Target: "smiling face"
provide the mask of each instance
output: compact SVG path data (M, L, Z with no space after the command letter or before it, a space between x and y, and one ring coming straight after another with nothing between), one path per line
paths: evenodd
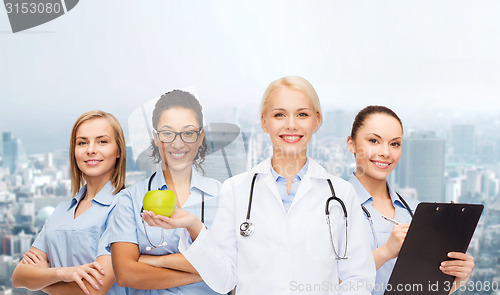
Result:
M194 160L203 141L204 134L203 130L195 143L186 143L182 141L180 135L177 135L174 141L170 143L164 143L160 141L156 133L154 133L154 138L155 144L159 149L161 158L163 163L166 163L171 172L178 170L191 169ZM199 131L201 126L199 124L194 111L186 108L177 107L179 108L171 108L163 111L158 121L158 126L155 126L158 132L167 131L179 132L190 131Z
M269 96L264 113L261 118L261 123L263 131L269 134L273 147L273 157L306 156L307 148L312 136L319 126L319 114L315 109L310 99L301 91L281 86L272 91Z
M349 137L347 141L349 150L355 155L356 165L356 177L361 180L372 181L386 181L387 176L393 171L399 161L401 154L401 148L403 133L402 127L400 122L392 116L381 113L375 113L367 117L355 134L355 138Z
M81 124L76 131L75 154L76 164L83 174L88 183L91 178L105 178L107 182L111 177L115 168L116 161L120 156L118 145L112 128L106 119L102 118L98 118L87 121Z

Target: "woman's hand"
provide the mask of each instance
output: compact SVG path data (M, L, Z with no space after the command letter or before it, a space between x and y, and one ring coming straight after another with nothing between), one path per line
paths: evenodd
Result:
M37 255L37 251L31 248L31 249L24 253L22 258L21 263L26 264L30 264L45 268L49 268L50 266L47 260L42 257L39 256L41 255Z
M168 217L154 214L155 213L151 211L145 210L141 213L143 220L147 222L150 226L154 226L159 227L166 229L181 228L186 228L191 236L191 238L194 242L203 227L203 223L195 216L187 211L182 209L176 208L171 216L172 217Z
M61 281L66 282L75 282L86 294L90 294L82 280L86 280L93 288L97 290L99 289L99 285L103 285L104 270L98 262L94 261L94 262L87 264L79 266L71 267L62 267L58 268L57 272L59 277Z
M150 226L154 226L159 227L166 229L181 228L188 228L197 222L197 217L187 211L182 209L176 208L170 218L162 215L157 215L151 211L145 210L140 214L143 218Z
M453 260L446 260L441 263L440 270L444 273L456 277L454 283L455 290L460 288L461 284L465 283L469 277L474 267L474 257L460 252L449 252L447 256Z
M386 243L382 246L384 249L388 259L392 259L398 256L403 243L409 228L410 224L408 223L403 223L394 226L388 239Z

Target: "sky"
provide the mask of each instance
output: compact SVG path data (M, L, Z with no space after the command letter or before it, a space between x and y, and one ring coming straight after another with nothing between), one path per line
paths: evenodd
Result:
M434 116L455 119L478 113L494 114L500 119L500 76L498 72L500 60L500 3L496 1L431 0L415 1L248 1L82 0L72 11L50 22L23 32L12 34L5 9L0 7L0 131L11 131L22 140L28 153L45 152L67 146L72 124L80 114L92 109L100 109L115 114L127 130L127 120L134 109L172 89L194 87L210 122L230 121L230 116L224 114L235 108L245 109L238 116L258 120L258 107L262 93L271 81L286 75L301 75L315 86L325 110L345 109L354 111L370 104L381 104L391 107L404 119L412 116L413 121L424 121Z

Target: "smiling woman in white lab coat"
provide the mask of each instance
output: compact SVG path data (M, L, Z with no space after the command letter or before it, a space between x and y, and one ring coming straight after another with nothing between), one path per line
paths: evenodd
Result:
M306 156L308 143L323 121L318 97L312 85L304 78L293 76L279 79L270 84L264 94L261 105L261 120L263 132L269 134L273 148L273 155L249 171L228 179L221 188L219 208L209 232L194 215L182 210L176 210L170 218L148 212L143 216L149 224L166 228L187 227L186 237L181 239L180 250L210 287L220 293L228 292L236 286L236 294L286 294L297 293L318 294L369 294L375 278L375 269L363 223L362 213L353 188L349 183L329 174L316 162ZM332 181L336 196L342 200L329 202L330 229L325 220L325 206L332 193L327 179ZM194 242L190 245L188 233ZM253 230L245 231L246 226Z

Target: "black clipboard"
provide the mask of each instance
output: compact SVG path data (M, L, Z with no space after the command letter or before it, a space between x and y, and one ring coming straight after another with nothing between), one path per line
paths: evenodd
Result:
M442 273L439 267L441 262L448 259L447 252L466 252L484 207L480 204L436 203L420 203L417 208L385 291L384 295L408 294L431 295L447 295L454 281L454 277Z

